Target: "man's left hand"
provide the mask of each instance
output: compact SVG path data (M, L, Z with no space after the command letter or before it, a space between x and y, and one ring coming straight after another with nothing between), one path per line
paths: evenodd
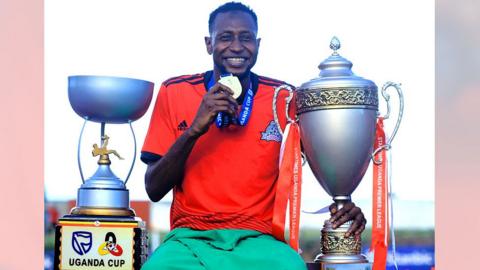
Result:
M348 202L339 210L334 202L329 208L331 213L330 223L331 221L334 229L347 221L352 220L353 222L344 237L348 237L353 234L355 238L359 238L361 233L365 228L366 220L360 208L356 206L353 202Z

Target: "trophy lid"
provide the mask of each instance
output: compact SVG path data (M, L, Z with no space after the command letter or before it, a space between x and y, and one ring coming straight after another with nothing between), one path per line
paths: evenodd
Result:
M341 46L339 39L337 37L333 37L330 43L330 47L334 52L318 66L320 70L319 77L313 79L301 85L297 90L297 109L298 113L315 110L332 108L333 105L335 108L346 107L360 107L370 109L378 110L378 100L377 87L374 82L355 75L351 69L353 64L337 52Z
M313 79L303 84L300 88L334 87L372 87L376 88L375 83L371 81L355 75L351 69L353 65L349 60L341 56L337 51L341 48L341 44L338 38L334 36L330 43L330 47L334 52L317 67L320 69L319 77Z

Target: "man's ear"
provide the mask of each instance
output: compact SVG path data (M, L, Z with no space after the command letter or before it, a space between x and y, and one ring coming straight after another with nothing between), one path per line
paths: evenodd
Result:
M212 38L210 37L206 37L204 38L207 51L210 56L213 53Z
M261 47L260 46L261 40L261 38L257 38L257 48Z

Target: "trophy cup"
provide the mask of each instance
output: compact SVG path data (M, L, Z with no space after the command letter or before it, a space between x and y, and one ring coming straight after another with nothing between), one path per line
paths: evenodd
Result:
M386 92L387 87L394 86L399 94L400 102L400 112L395 128L389 141L379 149L373 150L376 130L376 121L379 116L377 86L371 81L357 76L351 71L352 63L337 53L340 46L339 40L334 36L329 47L335 52L319 65L320 72L319 77L305 83L295 90L286 85L276 88L273 102L275 122L281 132L276 111L276 101L279 91L285 89L290 91L290 97L286 99L287 104L286 109L288 119L288 109L290 101L295 94L297 119L300 129L300 136L306 158L317 180L323 188L333 199L339 209L347 202L351 201L351 195L361 181L368 167L370 161L378 151L390 147L390 143L398 129L403 111L403 99L399 85L392 83L387 83L381 91L385 99L389 110L389 96ZM340 264L354 264L359 267L347 269L370 269L370 265L365 256L361 254L361 240L356 240L353 235L347 238L344 236L352 222L348 221L334 230L330 221L326 219L322 232L321 252L314 261L318 264L310 269L317 269L320 262L320 269L341 269L334 266Z
M126 184L132 171L135 161L137 147L132 122L143 116L147 110L152 99L154 83L142 80L118 77L96 76L69 76L68 81L68 94L70 103L75 112L85 120L81 130L77 150L77 158L82 184L77 193L76 207L72 209L70 214L59 219L55 237L55 254L54 269L140 269L147 256L147 247L145 223L140 219L130 207L129 194ZM134 157L125 181L117 177L110 168L112 154L118 158L123 159L117 151L110 148L114 141L105 132L106 123L111 124L129 124L134 142ZM98 167L95 173L89 178L85 180L81 164L80 155L81 144L85 126L88 121L100 123L100 142L93 144L92 155L98 158Z

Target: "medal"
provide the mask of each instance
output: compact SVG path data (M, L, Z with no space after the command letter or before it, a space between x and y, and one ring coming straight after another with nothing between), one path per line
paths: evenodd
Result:
M219 83L220 83L228 87L234 92L233 97L235 99L236 99L241 95L242 91L242 87L238 78L239 77L237 77L230 74L227 76L221 77L219 81Z
M233 117L223 112L219 112L215 120L216 125L218 128L227 127L231 124L239 125L244 126L247 124L250 117L253 106L254 93L250 82L250 86L246 93L239 116L239 118ZM225 74L227 75L222 75L219 81L222 84L228 87L234 91L233 97L237 98L241 95L242 89L240 82L237 77L230 74ZM208 84L208 92L215 83L214 75L212 76Z

